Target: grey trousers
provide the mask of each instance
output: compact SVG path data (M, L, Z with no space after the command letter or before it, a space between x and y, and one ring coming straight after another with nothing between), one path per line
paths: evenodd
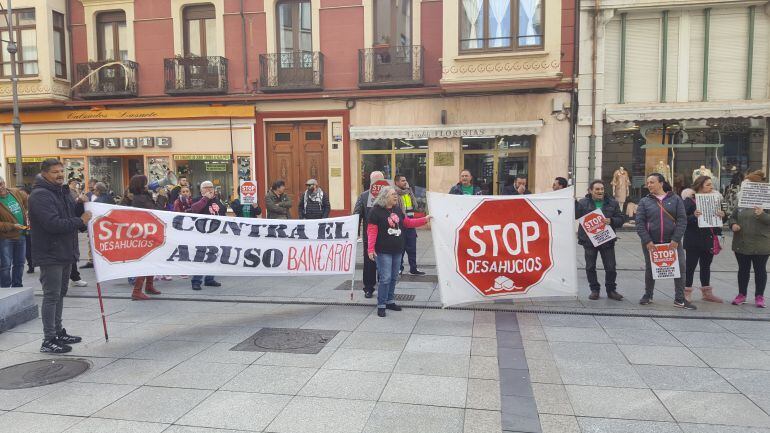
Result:
M680 244L677 249L681 278L674 278L675 297L675 301L683 301L685 298L684 293L685 265L686 256L682 245ZM646 247L643 244L642 248L645 260L645 293L652 298L656 280L653 279L649 253Z
M67 294L71 264L64 265L48 265L40 266L40 280L43 292L43 299L41 311L44 335L44 339L51 339L57 337L57 332L62 329L62 321L63 299Z

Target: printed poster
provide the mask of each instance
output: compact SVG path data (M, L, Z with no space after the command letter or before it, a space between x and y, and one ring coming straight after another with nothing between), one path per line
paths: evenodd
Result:
M669 244L655 244L654 249L650 255L653 278L655 280L681 278L678 253L676 249L671 249Z
M618 237L612 227L604 222L605 217L603 213L599 208L594 211L589 213L578 219L579 224L588 236L595 248L610 241Z

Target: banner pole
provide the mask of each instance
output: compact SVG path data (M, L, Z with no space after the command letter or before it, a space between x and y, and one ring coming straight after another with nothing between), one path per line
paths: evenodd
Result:
M106 320L104 308L103 304L103 300L101 290L100 283L97 282L96 286L97 288L98 299L99 301L101 312L101 316L103 325L105 341L109 340L106 324Z

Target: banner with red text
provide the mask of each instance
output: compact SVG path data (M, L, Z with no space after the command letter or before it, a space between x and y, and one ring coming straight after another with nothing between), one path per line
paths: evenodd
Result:
M84 206L94 215L89 224L90 239L97 282L128 277L150 275L217 275L240 276L315 275L354 274L355 266L358 215L318 220L278 220L242 218L148 210L90 202Z
M429 213L434 217L431 227L438 271L441 299L444 306L507 299L564 296L577 296L576 239L574 228L574 190L570 188L559 191L523 196L466 196L428 193Z

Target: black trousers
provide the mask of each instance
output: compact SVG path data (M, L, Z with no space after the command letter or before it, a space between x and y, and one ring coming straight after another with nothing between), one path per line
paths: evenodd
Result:
M70 280L75 281L79 281L81 280L81 276L78 269L77 262L71 266L70 273Z
M363 238L363 277L364 291L374 291L377 281L377 267L376 262L371 260L368 255L368 241L366 235Z
M31 233L28 232L26 236L25 237L26 244L26 248L25 252L27 264L29 268L33 268L35 267L32 261L32 250L31 237Z
M735 254L738 264L738 285L739 293L746 296L750 277L751 268L753 265L755 284L755 296L763 296L767 281L767 272L766 267L769 255L745 255L736 252Z
M596 266L597 258L600 254L605 271L605 288L608 293L616 290L616 279L617 275L616 268L615 250L613 246L600 249L584 245L586 268L586 273L591 291L600 291L601 286L598 280Z
M705 287L710 286L710 269L714 256L710 250L692 249L685 249L686 263L686 270L685 287L692 287L694 278L695 269L700 263L699 274L701 287Z

